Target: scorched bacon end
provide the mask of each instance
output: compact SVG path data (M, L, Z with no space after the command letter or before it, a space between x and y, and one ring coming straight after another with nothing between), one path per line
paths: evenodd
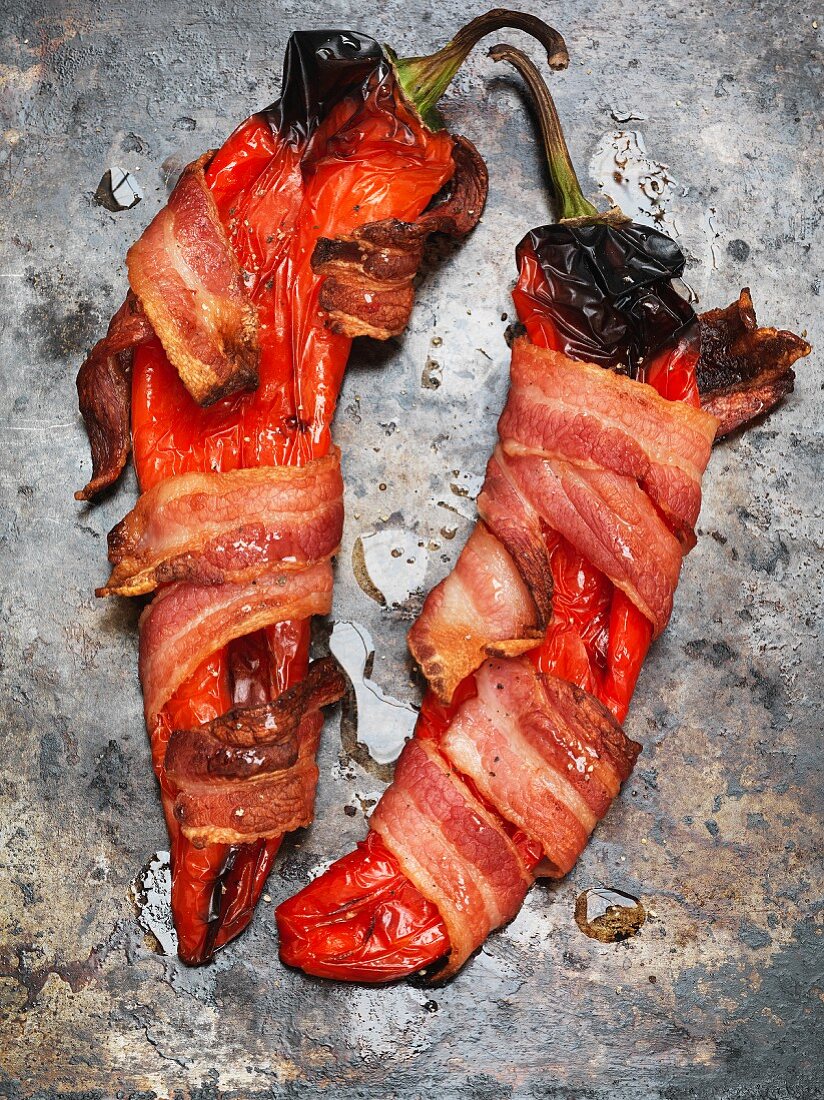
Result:
M247 925L284 831L311 821L322 706L338 697L337 675L323 664L314 690L287 696L307 673L310 615L328 612L331 598L331 558L341 537L342 503L337 453L329 449L331 420L353 335L385 337L402 332L412 307L412 282L427 236L438 231L462 237L478 222L486 198L486 168L470 143L443 130L433 106L478 38L504 25L535 33L557 67L568 60L560 36L530 16L498 10L474 20L434 56L400 60L365 35L331 31L298 32L288 41L280 101L244 122L217 152L206 154L184 171L167 204L128 253L128 298L78 373L78 394L92 449L92 479L77 497L90 501L116 482L132 447L142 498L108 540L113 574L100 594L158 594L142 616L140 664L146 715L171 843L172 905L182 960L200 964ZM289 697L301 718L281 739L272 706ZM255 745L234 745L234 734L255 729Z
M412 740L400 755L394 781L374 811L367 840L277 909L282 959L317 976L380 983L421 971L437 981L453 976L488 933L514 915L534 877L565 875L631 771L640 748L620 730L650 641L666 624L683 555L694 545L701 479L713 441L768 410L793 388L792 363L811 349L794 334L758 328L748 290L732 306L697 317L672 283L683 272L684 258L674 241L652 228L632 223L617 209L600 216L580 191L551 98L533 65L520 52L501 46L491 56L514 62L534 93L562 221L529 232L517 249L519 277L513 296L525 335L513 343L512 386L478 503L479 520L452 573L432 591L410 633L410 646L430 684Z

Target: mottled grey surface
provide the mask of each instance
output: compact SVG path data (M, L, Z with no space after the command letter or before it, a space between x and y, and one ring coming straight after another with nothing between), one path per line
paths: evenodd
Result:
M802 362L796 392L773 419L718 449L708 474L700 545L686 563L675 616L644 670L628 729L645 747L635 775L568 880L533 891L521 916L489 944L448 988L425 992L404 984L377 990L312 981L278 964L271 903L262 905L250 930L210 967L196 973L152 952L135 924L127 884L165 838L142 722L136 670L135 612L125 604L95 602L91 590L104 576L104 534L130 505L133 481L95 510L76 505L71 496L90 466L74 393L74 371L124 293L124 251L165 199L167 182L183 164L276 94L282 49L291 28L327 24L372 31L409 53L435 46L481 5L407 3L367 4L170 2L165 4L6 1L0 26L3 142L0 151L0 464L2 907L0 1095L114 1097L540 1098L774 1098L823 1096L820 817L822 461L820 356ZM568 74L552 80L582 176L601 139L627 117L677 182L670 206L703 307L725 304L749 283L763 321L804 331L821 344L821 72L814 4L751 0L631 5L616 0L534 6L566 33L574 61ZM443 574L468 529L472 501L453 492L481 474L507 384L502 312L511 310L512 248L525 229L546 219L547 205L535 142L514 82L477 51L445 103L452 127L473 137L488 160L492 183L485 220L464 247L434 249L408 334L387 349L357 349L335 426L345 456L349 518L338 573L336 615L367 625L376 642L375 678L388 693L416 702L404 655L404 630L418 603L382 610L356 584L350 562L356 536L389 526L415 533L428 549L427 587ZM325 730L317 824L285 850L268 888L274 902L304 883L312 868L347 851L365 827L342 808L382 784L340 753L337 714ZM638 937L606 946L581 935L572 918L576 894L601 883L639 895L652 913ZM131 211L113 215L91 201L100 177L111 164L135 171L147 198Z

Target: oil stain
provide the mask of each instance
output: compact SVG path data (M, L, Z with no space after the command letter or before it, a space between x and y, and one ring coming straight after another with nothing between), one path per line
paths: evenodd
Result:
M352 759L378 778L387 781L391 778L393 762L397 759L407 739L412 735L417 717L415 708L387 694L369 678L369 665L374 655L374 646L369 632L359 623L343 621L335 623L329 641L330 650L349 678L352 688L354 707L345 706L340 730L344 749Z
M372 599L384 606L400 606L414 593L423 589L428 564L429 552L414 533L397 528L386 528L382 530L359 536L355 542L352 555L353 572L362 590Z
M169 851L157 851L146 863L131 882L129 888L129 895L134 905L137 921L141 928L150 935L157 946L157 953L164 955L176 955L178 946L177 935L173 922L171 906L171 879L170 856Z
M590 937L605 943L619 942L625 940L639 932L647 917L646 911L637 898L616 890L603 888L587 890L580 894L575 903L575 920L580 930Z

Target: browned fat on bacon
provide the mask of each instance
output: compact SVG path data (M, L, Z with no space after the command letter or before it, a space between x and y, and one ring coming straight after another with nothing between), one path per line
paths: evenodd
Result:
M148 730L153 730L159 712L181 684L208 656L234 639L281 621L305 619L317 614L327 614L331 608L332 586L332 567L327 560L296 571L273 570L245 583L229 582L217 585L174 584L161 591L140 617L139 673L144 695L144 708Z
M312 662L304 680L270 703L235 709L196 729L176 731L171 735L164 759L164 770L179 791L173 809L185 835L198 846L207 843L239 843L261 837L276 836L311 823L317 774L314 757L321 725L319 709L337 701L345 691L345 679L333 658Z
M476 525L452 572L429 593L419 617L408 634L409 648L439 697L448 701L462 679L492 653L517 655L536 645L541 636L542 616L512 557L504 546L481 522Z
M737 301L724 309L713 310L699 316L701 331L701 351L697 372L702 407L717 417L719 424L716 438L720 439L769 411L793 390L795 376L792 366L797 360L810 354L812 348L805 340L791 332L772 328L759 328L749 289L743 288Z
M462 705L440 744L444 755L461 774L469 776L489 803L505 818L541 845L547 861L542 872L557 878L567 873L577 860L598 820L602 818L630 772L641 747L627 738L614 718L593 696L562 679L537 673L528 659L486 661L476 675L478 695Z
M514 918L533 879L500 822L473 795L431 743L412 738L405 747L397 763L393 783L381 799L370 820L370 826L378 832L397 859L403 872L422 894L435 904L446 926L451 947L447 968L437 974L439 979L453 975L492 930Z
M461 238L471 231L480 219L486 199L488 183L486 166L474 146L466 139L457 137L453 148L454 174L441 193L414 223L390 219L368 224L356 230L351 236L319 239L312 257L313 270L325 276L320 293L320 304L327 314L329 328L350 337L367 336L383 340L401 333L408 322L414 299L413 281L420 265L427 238L435 232Z
M226 234L203 174L213 154L209 152L185 168L168 201L127 254L128 279L165 351L192 397L203 406L231 393L257 385L260 352L257 312L245 289L242 272Z
M207 584L247 581L273 566L286 571L329 558L339 547L343 521L343 485L340 470L340 451L335 448L327 455L302 467L263 467L220 473L190 473L168 478L142 495L134 509L109 533L109 560L115 566L107 583L97 595L140 595L154 590L158 585L179 581Z

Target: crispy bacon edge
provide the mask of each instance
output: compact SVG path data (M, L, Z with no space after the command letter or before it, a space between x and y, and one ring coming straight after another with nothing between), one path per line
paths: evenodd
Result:
M791 367L798 359L809 355L812 349L809 343L792 332L758 326L749 287L741 290L738 300L723 308L712 310L700 315L701 349L697 372L702 407L719 419L716 442L773 409L794 387L795 374Z
M197 845L215 840L235 844L262 836L276 835L310 823L317 772L313 756L322 723L318 711L340 700L346 689L346 680L334 658L328 657L311 663L306 678L267 704L236 708L200 727L172 732L163 763L167 775L179 790L173 808L185 835Z
M432 233L442 233L458 238L465 236L478 224L486 201L489 180L486 166L473 144L463 137L456 137L453 153L455 171L449 183L415 222L409 223L391 219L370 223L349 236L319 239L311 259L315 273L326 276L320 290L320 306L328 313L327 324L333 331L350 337L367 336L382 340L399 335L407 325L414 300L413 281L421 262L427 239Z
M154 335L151 325L135 295L130 291L122 305L113 316L105 337L98 341L78 371L76 382L80 412L85 424L92 456L92 477L85 487L74 494L77 500L92 501L112 486L121 474L131 449L130 425L131 375L134 349Z
M127 261L131 286L125 301L110 322L106 336L97 343L79 369L76 381L80 411L86 427L92 454L92 479L74 495L79 500L93 501L114 484L124 469L130 450L131 377L134 349L157 335L193 398L205 406L231 393L256 385L259 353L257 312L244 287L241 269L218 215L203 172L214 154L212 150L185 168L167 203L128 252ZM191 299L192 323L185 338L180 333L179 320L170 313L168 286L164 285L156 262L159 257L169 262L169 237L180 250L181 242L176 219L183 218L186 267L198 277L203 293L220 308L200 310L201 298L170 263L182 286L184 300ZM195 337L201 351L212 339L215 361L206 365L185 346Z

